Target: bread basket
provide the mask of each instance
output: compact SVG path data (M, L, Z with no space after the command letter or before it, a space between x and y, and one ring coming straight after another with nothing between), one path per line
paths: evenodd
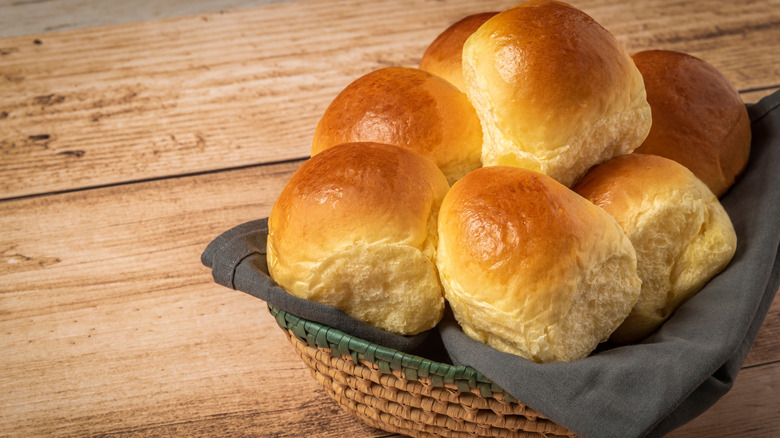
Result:
M780 125L780 93L775 93L748 107L753 135L750 165L742 178L722 200L742 241L730 266L681 307L647 342L601 351L581 361L555 363L542 365L500 352L465 335L451 318L443 321L433 339L441 343L449 359L428 348L406 347L396 339L384 337L382 330L360 328L334 307L292 296L268 276L266 250L268 226L265 218L237 225L211 240L201 256L201 262L210 269L216 283L266 301L275 319L305 363L330 396L346 410L373 427L412 436L574 436L615 437L663 436L704 412L729 391L762 324L778 288L777 258L780 233L776 218L780 216L780 186L778 132ZM501 388L507 388L536 409L517 401Z
M270 312L314 377L339 406L368 425L387 431L415 437L574 437L573 433L523 404L471 367L456 366L427 359L375 344L353 336L328 326L302 318L269 304Z

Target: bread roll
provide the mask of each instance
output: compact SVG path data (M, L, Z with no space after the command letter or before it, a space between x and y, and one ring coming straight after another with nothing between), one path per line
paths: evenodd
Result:
M729 217L714 194L685 167L671 160L652 155L630 154L610 160L592 169L573 189L602 208L616 219L636 249L638 274L642 282L641 295L630 315L611 337L615 342L626 343L638 341L655 331L679 305L701 289L708 280L725 268L733 256L736 248L736 235Z
M635 152L662 156L683 164L705 183L716 196L720 197L731 187L747 165L750 151L751 135L750 123L747 111L737 91L717 69L701 59L679 52L659 50L638 52L632 56L634 61L644 78L648 101L653 112L653 125L647 138Z
M331 103L316 127L312 150L313 155L338 144L349 142L374 142L392 144L412 149L433 160L444 173L451 184L470 171L481 166L480 158L482 139L481 127L475 112L465 95L445 80L419 69L403 67L390 67L371 72L348 85Z
M454 85L462 92L466 92L462 69L462 50L466 39L486 21L498 12L486 12L468 16L455 23L443 31L426 49L419 64L419 68L429 72L445 79Z
M463 51L463 72L468 96L480 117L484 134L482 158L483 165L503 165L518 166L547 174L568 187L591 167L612 157L632 151L642 143L650 128L651 116L641 75L629 56L610 33L583 12L565 3L543 0L532 0L500 13L487 21L466 40Z
M456 318L466 334L499 350L541 362L568 361L584 358L612 333L630 312L639 296L640 282L636 273L636 256L630 243L614 219L601 209L545 175L521 168L498 166L475 170L455 184L444 199L439 218L439 246L436 260L445 294Z
M268 224L267 257L271 277L293 295L337 307L353 317L382 329L402 335L412 335L434 327L443 315L444 301L435 266L435 252L437 244L437 218L440 205L449 187L444 176L432 161L411 150L390 145L366 143L353 143L333 147L311 158L297 170L282 191L271 211Z

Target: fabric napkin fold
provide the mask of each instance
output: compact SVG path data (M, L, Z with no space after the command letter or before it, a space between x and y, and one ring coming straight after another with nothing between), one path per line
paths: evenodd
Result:
M201 262L212 270L212 275L215 282L226 287L244 292L302 318L321 323L373 343L408 353L414 352L435 330L430 330L414 336L401 336L374 327L351 317L344 312L334 307L295 297L274 282L269 276L266 258L266 247L268 230L267 217L239 225L221 234L208 245L201 257Z
M499 352L466 336L451 317L439 325L444 344L455 363L472 366L529 406L584 437L660 437L704 412L730 389L757 334L780 283L780 261L777 256L780 242L780 92L776 93L749 107L753 138L749 165L743 177L721 200L733 223L738 237L737 251L729 266L686 303L655 333L639 344L603 350L583 360L565 363L538 364Z
M358 337L387 347L424 356L431 338L443 343L454 364L472 366L527 405L583 437L660 437L705 411L730 389L760 328L780 283L780 261L777 255L780 242L780 91L747 108L751 117L753 137L750 162L744 176L721 200L735 227L738 238L737 251L729 266L686 303L655 333L639 344L612 348L604 347L585 359L566 363L538 364L513 355L502 353L465 335L450 313L435 330L412 337L394 335L353 319L338 309L294 297L277 285L268 275L265 253L267 221L262 219L243 224L225 232L209 244L202 256L202 263L211 268L215 282L245 292L301 317L322 323Z

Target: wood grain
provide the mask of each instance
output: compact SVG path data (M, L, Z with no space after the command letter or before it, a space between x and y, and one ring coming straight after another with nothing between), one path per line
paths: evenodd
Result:
M753 345L744 362L743 367L748 368L773 363L780 362L780 336L776 335L780 332L780 291L778 291L767 314L757 337ZM780 415L777 420L780 421Z
M310 138L319 115L338 91L361 74L388 65L415 65L425 46L446 26L469 13L506 8L516 2L311 0L254 9L0 39L0 253L0 436L259 436L384 437L395 436L366 426L339 410L313 380L260 300L216 285L198 259L208 241L235 224L267 215L280 189L308 153ZM720 69L741 90L744 101L752 103L780 87L780 21L778 1L652 1L585 0L575 3L612 31L630 51L666 47L698 55ZM732 391L700 417L671 436L770 436L780 434L780 365L780 299L775 299Z
M780 403L763 403L758 400L776 400L780 391L780 363L772 363L763 367L743 369L737 378L733 389L707 411L689 423L670 434L668 438L692 438L726 436L757 437L769 437L780 436Z
M344 86L364 73L389 65L416 65L425 47L445 27L465 15L486 10L501 10L516 3L512 1L383 1L364 4L349 0L317 0L244 10L0 40L0 124L0 199L202 172L307 157L315 124L329 102ZM714 64L741 90L777 87L780 71L775 54L780 50L780 19L778 1L693 1L655 0L639 3L610 0L591 0L576 4L612 31L630 51L657 48L685 50Z
M285 0L164 0L135 0L131 2L82 0L24 0L0 2L0 38L55 32L101 26L107 26L158 19L255 7L278 2Z
M741 92L740 95L743 101L747 103L753 103L757 102L763 98L777 91L780 87L768 87L766 88L761 88L753 90L749 90Z
M267 214L271 203L296 164L287 164L193 178L169 180L10 202L0 204L0 212L3 284L0 288L0 343L4 358L0 372L0 435L30 436L115 435L175 435L240 433L267 436L317 435L323 430L359 436L372 430L353 420L326 398L294 352L262 302L244 294L215 285L198 259L208 240L234 224ZM233 196L225 196L224 185L236 184Z
M290 367L296 357L287 352L267 349L282 342L282 333L268 317L263 320L264 306L257 300L213 286L206 269L199 265L199 255L209 239L238 221L265 214L283 179L294 165L257 169L243 173L241 204L227 203L220 187L225 179L239 176L221 174L199 179L163 181L25 200L0 204L3 256L0 296L2 349L7 355L2 367L0 429L24 436L131 432L160 425L223 416L225 405L233 406L230 415L273 412L282 421L310 400L311 394L295 383L309 377L303 367Z
M83 435L107 434L122 436L182 436L224 434L275 436L387 436L352 419L324 395L296 355L260 300L213 284L208 270L200 265L198 256L215 235L239 223L267 215L275 197L300 163L296 162L9 201L0 203L0 329L0 349L5 355L0 371L0 427L14 436ZM768 374L752 371L741 374L728 404L758 404L757 422L775 427L779 419L770 416L780 401L773 387L759 383L778 374L779 368L771 368ZM748 360L749 371L780 361L776 334L780 325L780 300L775 300Z

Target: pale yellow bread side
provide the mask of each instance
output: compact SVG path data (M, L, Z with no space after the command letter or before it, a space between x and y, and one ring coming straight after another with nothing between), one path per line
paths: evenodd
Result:
M494 166L473 171L453 186L443 202L439 218L439 240L437 263L445 295L458 321L466 334L499 350L525 357L538 362L569 361L586 357L620 325L636 302L640 289L634 249L614 219L601 209L547 176L521 168Z
M267 256L271 277L293 295L335 306L356 318L385 330L404 335L411 335L434 327L443 315L444 301L435 266L435 254L437 243L437 220L440 205L449 188L446 178L432 161L411 150L395 146L371 143L352 143L333 147L311 158L296 171L277 199L270 213Z
M602 208L615 218L631 241L636 251L638 263L637 268L643 286L640 298L628 318L611 337L618 343L636 342L654 332L679 306L702 288L704 284L728 265L736 249L737 237L728 215L714 194L689 170L677 162L654 155L631 154L615 158L592 169L573 189Z
M630 152L640 145L650 130L651 114L646 98L643 79L627 52L622 48L614 36L583 12L565 3L547 0L531 0L493 16L466 40L463 50L463 71L467 94L482 122L483 137L482 164L518 166L544 173L569 187L591 167L614 156Z

